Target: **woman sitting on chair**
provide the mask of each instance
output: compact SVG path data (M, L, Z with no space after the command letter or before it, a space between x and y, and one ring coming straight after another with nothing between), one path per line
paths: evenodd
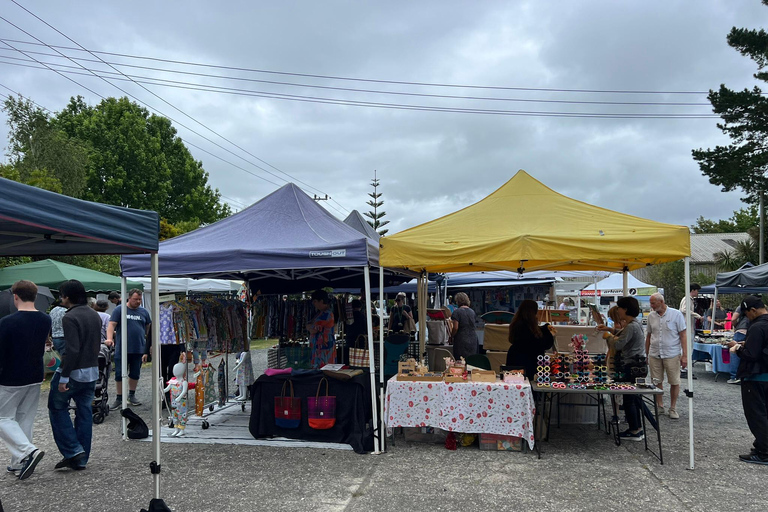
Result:
M465 358L478 353L478 345L479 345L475 328L475 312L470 307L470 300L466 293L461 292L456 294L455 299L457 307L451 315L451 322L453 341L453 349L454 359Z
M537 357L543 354L554 345L554 338L549 329L549 323L540 328L537 315L538 305L534 300L523 300L519 306L510 324L509 333L509 340L512 346L508 349L506 366L517 366L525 368L525 376L532 380L536 373Z

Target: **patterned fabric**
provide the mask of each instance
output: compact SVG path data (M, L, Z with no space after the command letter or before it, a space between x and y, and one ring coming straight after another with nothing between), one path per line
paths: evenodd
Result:
M326 364L334 363L335 359L335 344L333 328L335 324L333 315L330 308L316 316L312 325L316 332L310 335L311 358L310 362L312 367L316 369L320 368Z
M535 414L535 405L529 383L517 384L478 382L455 383L398 381L394 376L387 384L387 393L385 403L385 419L388 427L403 426L407 427L430 426L450 431L469 433L485 433L519 437L527 440L530 448L534 446L533 422Z
M62 320L64 316L67 311L67 309L61 306L57 306L52 309L49 314L52 322L52 326L51 328L52 332L51 336L54 338L64 338L64 333L62 325Z
M160 332L160 342L162 345L179 344L179 341L176 337L173 321L173 305L166 305L164 304L160 306L159 324Z
M188 394L178 403L172 403L173 411L173 422L175 428L184 429L186 425L188 409L187 398ZM174 377L169 381L171 400L173 402L179 397L183 390L183 380L179 381Z

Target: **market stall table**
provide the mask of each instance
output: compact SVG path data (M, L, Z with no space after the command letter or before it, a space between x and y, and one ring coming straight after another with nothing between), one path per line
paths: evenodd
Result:
M692 345L694 350L692 356L693 361L704 361L711 360L712 368L712 372L716 374L715 380L717 380L719 373L728 373L731 375L735 375L739 365L740 360L737 354L729 353L727 348L718 343L702 343L696 342Z
M358 453L364 453L373 450L373 433L368 423L372 416L370 397L370 378L367 372L344 381L328 378L329 386L329 396L336 396L336 407L335 411L336 423L331 429L319 430L310 427L307 418L307 398L316 396L320 382L324 375L320 370L298 370L289 375L260 376L251 387L252 405L249 429L254 438L282 437L292 439L348 444ZM293 382L294 396L301 399L302 416L299 428L282 428L275 425L274 408L274 398L281 396L283 384L289 379ZM324 386L321 395L325 395Z
M555 388L548 386L543 387L535 384L533 390L537 397L536 411L541 411L537 415L537 421L544 421L546 425L546 435L544 440L548 440L550 420L553 399L562 395L587 395L596 396L599 405L602 401L602 395L608 395L611 399L611 405L615 407L615 396L620 395L639 395L645 404L653 406L653 419L650 423L656 432L659 450L658 454L649 448L646 434L644 441L646 450L651 452L663 465L663 458L660 428L658 420L659 416L655 396L663 394L663 390L655 387L638 387L634 389L593 389ZM616 445L621 445L617 422L613 421L609 423ZM647 434L645 414L641 414L643 425L643 429ZM540 459L540 447L537 451ZM605 407L603 403L603 412Z
M527 441L530 448L534 448L533 420L535 415L535 406L529 382L518 384L499 382L472 382L447 383L440 381L401 381L394 377L388 381L385 402L385 420L388 427L418 427L429 426L455 432L496 434L523 438Z

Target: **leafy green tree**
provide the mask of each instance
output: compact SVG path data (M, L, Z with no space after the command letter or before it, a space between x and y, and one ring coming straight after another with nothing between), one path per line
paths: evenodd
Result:
M35 105L31 101L9 97L3 104L3 111L7 114L9 129L9 156L12 164L19 174L19 181L74 197L81 197L85 184L85 179L89 156L89 147L80 141L69 137L63 132L53 127L44 111Z
M649 267L647 281L651 284L664 289L665 302L673 307L677 306L685 294L685 281L684 262L681 260L659 264Z
M751 206L733 212L733 216L726 220L722 219L716 221L709 219L705 219L702 215L697 219L696 224L691 226L692 231L697 234L708 233L736 233L747 232L759 224L757 205L749 205Z
M194 159L167 118L157 116L125 98L107 98L95 106L88 106L81 97L71 99L67 107L56 115L52 122L53 126L72 137L89 144L93 151L88 168L85 195L86 199L135 208L154 210L169 222L194 221L198 223L212 223L232 213L227 205L220 203L220 193L208 185L208 175L201 163Z
M384 203L383 199L381 199L382 193L378 192L379 182L376 176L376 170L375 172L375 176L370 185L374 188L373 192L367 195L372 199L365 203L373 209L372 211L364 212L364 215L369 218L368 223L373 229L377 231L380 236L385 236L389 229L381 229L390 222L386 220L382 220L387 213L384 211L379 212L379 209Z

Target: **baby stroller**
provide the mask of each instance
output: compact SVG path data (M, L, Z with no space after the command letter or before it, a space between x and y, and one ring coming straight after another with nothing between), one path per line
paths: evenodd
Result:
M93 424L101 424L109 413L109 406L108 385L111 368L112 350L107 345L102 343L100 349L98 357L98 378L96 382L94 393L94 398L92 404Z

